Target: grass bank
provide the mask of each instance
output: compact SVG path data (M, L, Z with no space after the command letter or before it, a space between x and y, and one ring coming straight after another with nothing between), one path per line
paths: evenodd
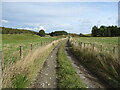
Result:
M117 57L115 57L111 54L104 52L99 52L92 49L90 49L87 47L81 47L77 44L73 43L75 44L71 43L71 42L75 42L74 41L70 41L70 42L71 50L70 50L77 58L84 66L94 74L98 76L99 78L100 79L104 81L102 82L105 82L111 87L115 88L120 87L120 63Z
M25 88L30 86L31 84L35 79L39 71L43 66L44 63L48 56L51 52L55 46L56 45L58 44L58 41L55 41L51 43L50 44L39 47L35 49L31 52L27 53L26 57L23 59L16 61L16 63L14 63L11 65L8 66L10 67L5 67L3 71L3 88ZM54 42L54 46L53 44Z
M83 85L83 83L80 79L80 78L75 71L75 70L71 63L67 57L67 54L66 56L64 49L65 51L64 47L65 49L65 43L66 42L62 43L58 51L58 59L57 57L58 63L58 87L61 88L85 88L86 87L84 83Z

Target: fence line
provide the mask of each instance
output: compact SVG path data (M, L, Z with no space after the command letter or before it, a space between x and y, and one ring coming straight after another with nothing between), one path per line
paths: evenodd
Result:
M72 43L71 44L77 45L75 46L79 45L80 48L85 48L93 51L97 50L97 51L101 52L105 51L111 53L116 54L118 47L117 49L118 45L117 47L116 45L110 48L108 46L108 48L101 44L89 43L80 42L76 42L76 40L68 40ZM106 51L106 49L107 49L107 50Z
M37 48L35 47L40 46L47 45L47 44L52 42L53 41L49 41L47 42L43 42L32 44L30 44L30 49L32 52L33 48ZM23 57L23 53L24 49L23 51L23 46L19 46L19 54L20 58ZM54 44L53 43L53 45L54 45Z
M20 57L22 57L22 46L20 46Z

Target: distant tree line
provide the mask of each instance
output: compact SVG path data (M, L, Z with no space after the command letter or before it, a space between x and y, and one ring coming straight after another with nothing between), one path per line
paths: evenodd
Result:
M56 32L52 32L51 31L50 36L56 36L65 35L69 34L65 31L54 31Z
M44 37L46 34L44 30L40 30L39 32L32 31L30 30L18 29L8 28L4 27L0 27L0 34L34 34ZM54 31L56 32L52 32L46 35L55 36L65 35L69 34L65 31Z
M109 37L120 36L120 27L114 26L100 26L100 28L99 28L96 26L95 25L92 29L92 36L97 37L97 36L100 37L98 36L103 37Z
M37 34L37 32L28 30L20 29L16 29L10 28L0 27L1 32L0 33L5 34Z

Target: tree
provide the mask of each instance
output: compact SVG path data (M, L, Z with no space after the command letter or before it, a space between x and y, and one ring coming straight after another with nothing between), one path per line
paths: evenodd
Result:
M96 27L95 25L92 29L92 36L97 36L99 32L98 29L97 25Z
M98 29L95 25L92 29L92 35L95 36L109 37L120 36L120 28L116 26L102 26L99 28Z
M40 30L38 34L38 35L42 37L45 36L45 31L44 30Z

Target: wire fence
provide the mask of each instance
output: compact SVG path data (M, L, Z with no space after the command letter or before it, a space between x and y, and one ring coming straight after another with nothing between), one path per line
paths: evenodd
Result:
M78 41L72 39L71 41L70 39L70 43L74 45L79 47L80 48L85 48L89 51L93 51L94 53L94 51L99 52L103 53L101 52L111 54L115 56L118 56L118 51L119 45L109 45L107 46L103 44L91 43L78 42Z
M34 51L32 50L39 48L37 47L41 47L49 44L53 42L54 41L56 40L51 40L53 41L44 41L35 43L31 43L26 45L21 45L13 47L15 46L13 46L12 50L10 47L5 50L3 50L4 56L3 65L1 66L5 67L7 64L7 66L14 63L18 60L25 58L25 57L28 53Z

